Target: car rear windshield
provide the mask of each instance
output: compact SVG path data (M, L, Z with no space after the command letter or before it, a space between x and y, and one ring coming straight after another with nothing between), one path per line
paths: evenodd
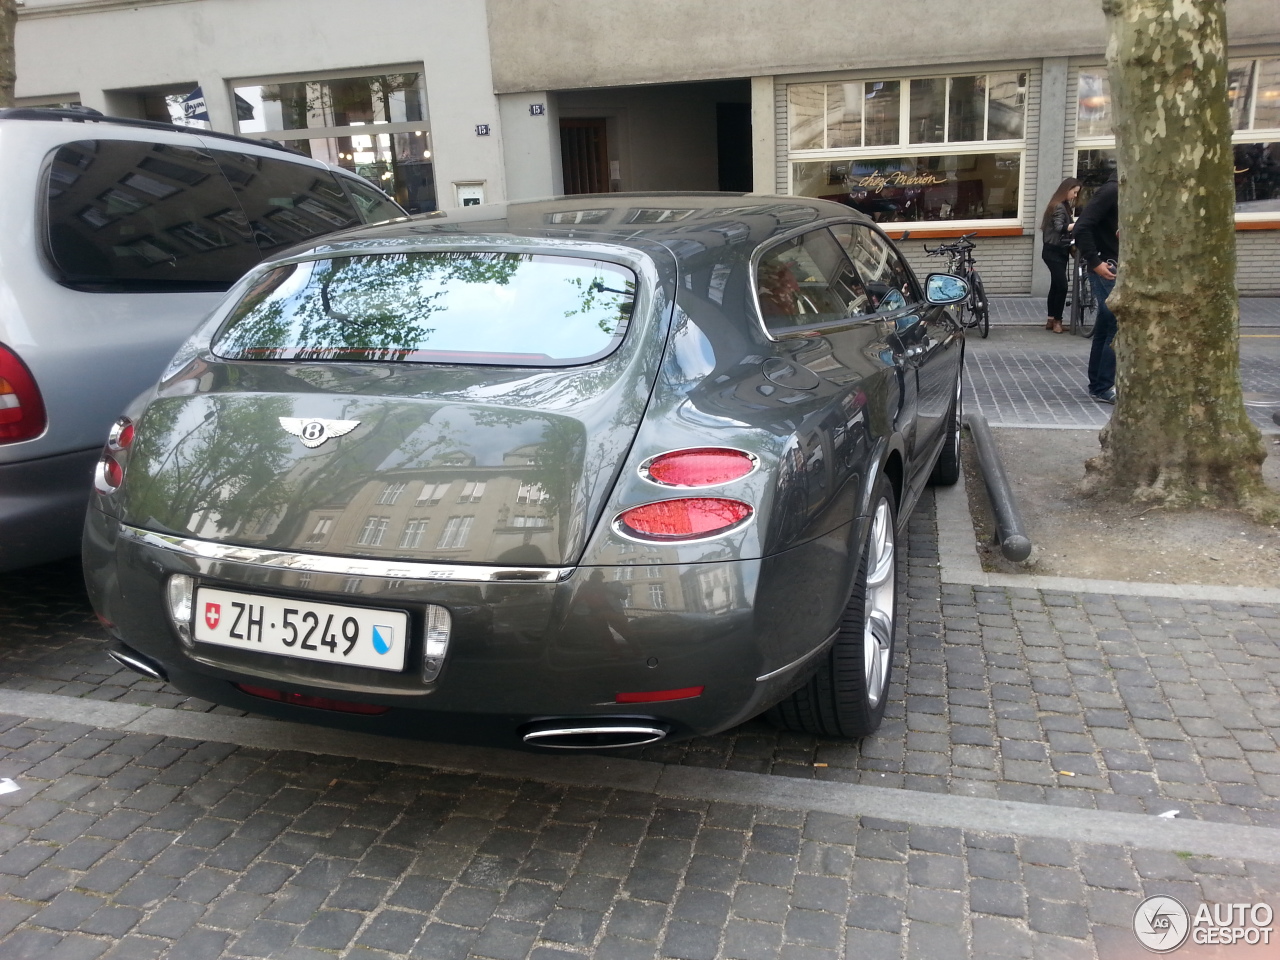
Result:
M506 252L439 251L418 253L361 255L288 264L265 273L234 309L212 345L215 356L237 360L380 360L532 366L580 364L604 357L617 348L631 319L636 285L635 273L620 265L597 260Z
M64 144L51 155L46 176L47 247L61 282L79 289L113 292L225 291L248 270L279 249L358 223L359 215L334 177L325 170L287 160L228 151L127 140L86 140Z

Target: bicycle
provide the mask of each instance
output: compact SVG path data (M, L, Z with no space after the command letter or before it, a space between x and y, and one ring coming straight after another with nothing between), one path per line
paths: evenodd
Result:
M1097 302L1086 258L1081 255L1078 247L1073 242L1072 249L1070 303L1070 332L1074 335L1088 338L1092 336L1097 314Z
M932 250L925 244L924 248L927 256L943 256L947 257L946 272L965 280L969 288L969 296L956 305L959 321L964 329L977 329L983 339L988 337L990 324L989 305L981 277L977 270L972 252L976 245L970 240L977 233L969 233L951 243L940 244Z

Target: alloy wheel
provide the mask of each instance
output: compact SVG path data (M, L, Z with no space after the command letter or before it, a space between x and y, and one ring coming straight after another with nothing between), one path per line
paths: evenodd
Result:
M873 519L870 537L864 608L864 640L863 647L865 687L868 706L874 710L885 696L889 673L896 600L896 549L892 512L887 500L882 499L877 506Z

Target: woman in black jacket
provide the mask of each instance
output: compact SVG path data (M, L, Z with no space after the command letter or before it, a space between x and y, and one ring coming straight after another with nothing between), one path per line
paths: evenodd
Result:
M1072 205L1081 188L1081 180L1069 177L1062 181L1047 206L1041 224L1043 245L1041 256L1049 270L1051 281L1047 304L1049 310L1045 329L1057 333L1062 333L1062 314L1068 290L1067 270L1069 258L1072 217Z

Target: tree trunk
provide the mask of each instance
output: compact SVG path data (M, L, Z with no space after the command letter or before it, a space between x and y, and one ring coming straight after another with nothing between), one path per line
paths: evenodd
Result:
M1234 282L1235 256L1233 156L1226 87L1228 68L1224 0L1102 0L1109 28L1107 59L1116 120L1121 256L1116 288L1108 302L1117 318L1118 400L1111 421L1101 434L1102 455L1089 463L1085 491L1174 506L1223 506L1270 513L1270 499L1260 477L1265 448L1244 407L1238 354L1238 300Z
M16 0L0 0L0 108L14 107L14 92L16 76L15 38L17 16Z

